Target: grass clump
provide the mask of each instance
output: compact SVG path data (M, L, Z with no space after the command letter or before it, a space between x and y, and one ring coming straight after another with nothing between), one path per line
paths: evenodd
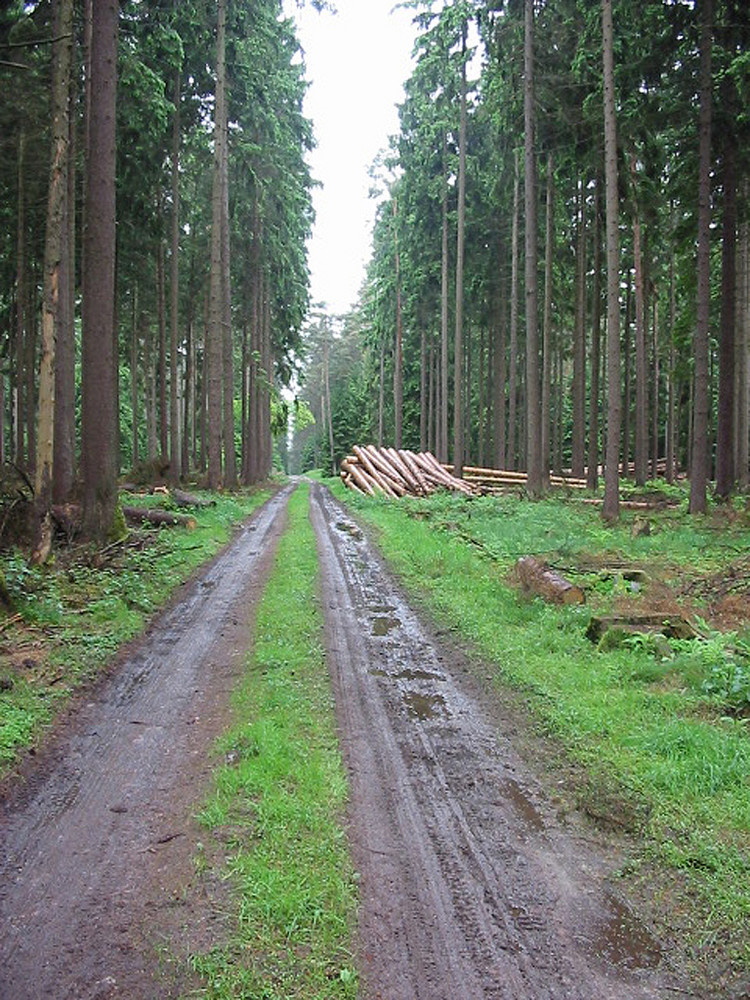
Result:
M80 545L58 550L52 565L31 567L25 553L14 551L0 556L0 571L4 577L7 609L0 620L0 775L16 760L19 750L32 744L74 688L95 676L122 644L141 633L151 616L164 605L176 588L228 541L233 527L269 497L268 490L230 496L208 494L214 503L195 512L197 527L190 531L180 528L142 528L103 551ZM125 496L125 503L152 506L169 502L167 497Z
M219 740L218 751L224 761L216 776L214 792L198 816L218 852L207 849L201 854L203 867L207 857L224 855L217 874L232 886L234 930L226 945L192 957L192 965L206 983L203 995L215 1000L232 997L261 997L271 1000L354 998L357 992L350 937L356 909L355 882L342 823L347 787L337 741L330 684L321 643L322 619L316 596L317 563L314 538L307 516L308 488L302 485L290 499L290 526L281 541L275 567L258 610L255 646L244 683L234 697L235 725Z
M509 570L520 555L535 554L575 566L576 554L638 560L648 557L649 565L680 566L683 574L714 572L750 543L748 519L721 523L706 517L695 522L670 509L655 517L655 530L646 538L631 538L627 516L613 529L604 528L597 510L556 499L532 503L516 496L467 500L454 496L400 503L356 497L333 484L333 489L377 528L380 548L408 587L443 621L496 665L495 683L520 690L543 729L561 743L574 767L579 806L597 821L635 835L637 845L630 869L663 886L665 895L681 893L675 907L689 913L687 940L716 949L701 960L750 972L750 737L747 718L729 712L732 698L743 703L748 679L747 662L739 637L711 632L698 641L655 641L649 636L624 637L622 642L596 646L584 636L592 609L585 607L562 608L523 596L509 584ZM624 597L615 593L591 595L591 603L604 610ZM640 593L631 598L637 611L647 598ZM667 905L655 917L666 919Z

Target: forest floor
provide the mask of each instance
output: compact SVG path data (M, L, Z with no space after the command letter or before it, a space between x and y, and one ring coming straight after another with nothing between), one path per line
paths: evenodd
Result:
M528 716L521 698L492 683L492 670L462 643L414 609L359 526L323 485L312 486L311 513L319 560L326 649L349 788L347 834L361 896L356 950L361 996L367 1000L626 1000L705 995L690 978L677 942L657 939L643 918L647 885L634 897L617 877L632 848L627 831L591 822L566 791L570 777L555 741ZM252 640L254 613L285 524L288 489L275 495L117 662L106 678L77 697L34 757L28 757L5 786L0 815L0 996L1 1000L213 997L174 956L208 952L227 936L227 913L218 894L196 879L195 857L205 835L194 818L212 774L211 746L231 720L230 694L237 687Z

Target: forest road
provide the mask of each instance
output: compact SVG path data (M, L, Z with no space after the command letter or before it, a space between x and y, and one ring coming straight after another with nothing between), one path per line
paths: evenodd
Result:
M119 661L114 670L71 712L52 742L0 804L0 1000L106 1000L161 1000L171 994L156 957L163 927L176 924L180 883L189 880L196 837L190 817L206 788L213 766L208 750L226 723L230 695L241 675L251 635L251 618L285 521L289 487L274 496L243 526L229 546L193 580ZM209 923L215 917L208 911L199 918Z
M312 519L318 540L327 641L343 750L350 781L350 838L361 891L359 955L365 1000L647 1000L691 992L673 985L658 945L607 886L612 865L591 840L563 824L545 797L535 776L522 761L465 664L440 644L409 606L359 528L322 486L312 487Z
M351 791L348 830L361 890L358 954L364 1000L663 1000L670 985L659 948L606 886L612 863L585 837L564 826L517 752L503 721L457 652L442 644L417 617L358 526L324 487L312 485L311 515L317 538L328 655ZM213 768L210 745L227 721L229 695L237 684L250 639L253 611L283 525L289 489L270 500L208 569L200 574L67 719L52 742L0 805L0 1000L161 1000L182 994L178 964L159 963L159 945L179 954L224 937L223 915L206 894L186 904L183 889L195 877L192 862L199 833L191 816L205 791Z

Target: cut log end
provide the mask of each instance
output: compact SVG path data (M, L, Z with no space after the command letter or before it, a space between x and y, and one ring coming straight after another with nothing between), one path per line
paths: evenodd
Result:
M518 560L516 567L516 574L524 591L541 597L548 602L564 605L579 605L585 603L585 596L583 590L550 568L547 564L533 556L525 556Z

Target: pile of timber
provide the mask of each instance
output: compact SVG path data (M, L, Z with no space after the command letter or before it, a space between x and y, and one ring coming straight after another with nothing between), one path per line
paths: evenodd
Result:
M353 452L341 464L341 478L347 487L366 495L381 493L394 498L406 496L425 496L440 490L450 490L474 496L475 491L472 485L451 475L430 452L415 453L407 450L366 445L353 447Z
M482 488L483 492L525 486L527 481L527 473L508 470L502 470L480 467L464 466L463 475L465 481ZM586 489L586 480L570 476L550 475L550 483L551 487L561 487L573 489ZM453 466L449 464L443 467L449 472L453 473Z

